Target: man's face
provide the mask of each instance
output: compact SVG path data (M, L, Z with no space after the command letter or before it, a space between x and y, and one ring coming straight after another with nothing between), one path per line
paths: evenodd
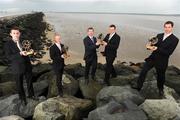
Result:
M109 27L108 31L109 33L110 34L114 33L116 31L114 27Z
M89 29L88 32L88 36L93 36L94 34L94 30L93 29Z
M165 24L164 27L164 32L167 34L171 33L173 29L173 28L171 24Z
M60 36L55 36L54 40L55 40L56 43L60 43L61 39L60 40Z
M11 30L10 36L11 36L13 40L18 41L20 37L20 31L18 30Z

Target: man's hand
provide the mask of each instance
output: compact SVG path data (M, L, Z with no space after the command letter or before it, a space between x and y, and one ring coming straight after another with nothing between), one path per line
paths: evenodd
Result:
M97 46L101 44L101 41L99 40L97 40L96 44Z
M149 50L153 51L157 50L157 47L156 46L152 46L148 43L147 45L146 43L146 48Z
M26 51L22 51L21 50L20 55L25 56L27 56L27 52Z
M104 41L102 42L104 46L108 45L106 44L108 43Z

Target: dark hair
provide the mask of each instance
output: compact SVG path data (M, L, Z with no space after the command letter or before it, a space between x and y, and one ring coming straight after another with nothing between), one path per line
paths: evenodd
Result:
M167 21L164 23L164 27L166 24L171 24L172 28L174 25L175 24L171 21Z
M16 30L20 31L20 28L16 26L13 26L10 31L11 33L12 30Z
M93 27L89 27L87 30L87 31L92 30L94 31L94 28Z
M113 27L115 30L116 28L117 27L113 24L112 24L108 27Z

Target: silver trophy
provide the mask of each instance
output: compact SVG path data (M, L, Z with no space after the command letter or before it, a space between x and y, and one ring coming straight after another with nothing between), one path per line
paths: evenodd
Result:
M34 53L34 51L31 47L31 42L28 40L24 40L22 43L22 47L25 52L26 50L26 55L33 55Z

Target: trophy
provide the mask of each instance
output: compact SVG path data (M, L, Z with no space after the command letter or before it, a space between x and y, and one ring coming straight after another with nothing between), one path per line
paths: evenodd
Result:
M157 45L158 39L157 37L152 37L148 39L148 43L150 46L154 46L156 43ZM148 48L147 48L148 50L150 49Z
M100 45L104 45L103 44L104 35L101 33L99 34L98 34L97 38L100 43ZM104 56L104 48L105 50L104 46L102 46L98 49L100 49L100 53Z
M63 51L64 58L67 58L71 56L68 54L69 47L65 45L62 47L62 53Z
M98 33L97 39L100 40L101 44L103 41L104 37L102 33L100 33L99 35Z
M34 54L34 51L31 47L31 42L28 40L24 40L22 43L22 47L25 52L26 50L26 55L30 55Z

